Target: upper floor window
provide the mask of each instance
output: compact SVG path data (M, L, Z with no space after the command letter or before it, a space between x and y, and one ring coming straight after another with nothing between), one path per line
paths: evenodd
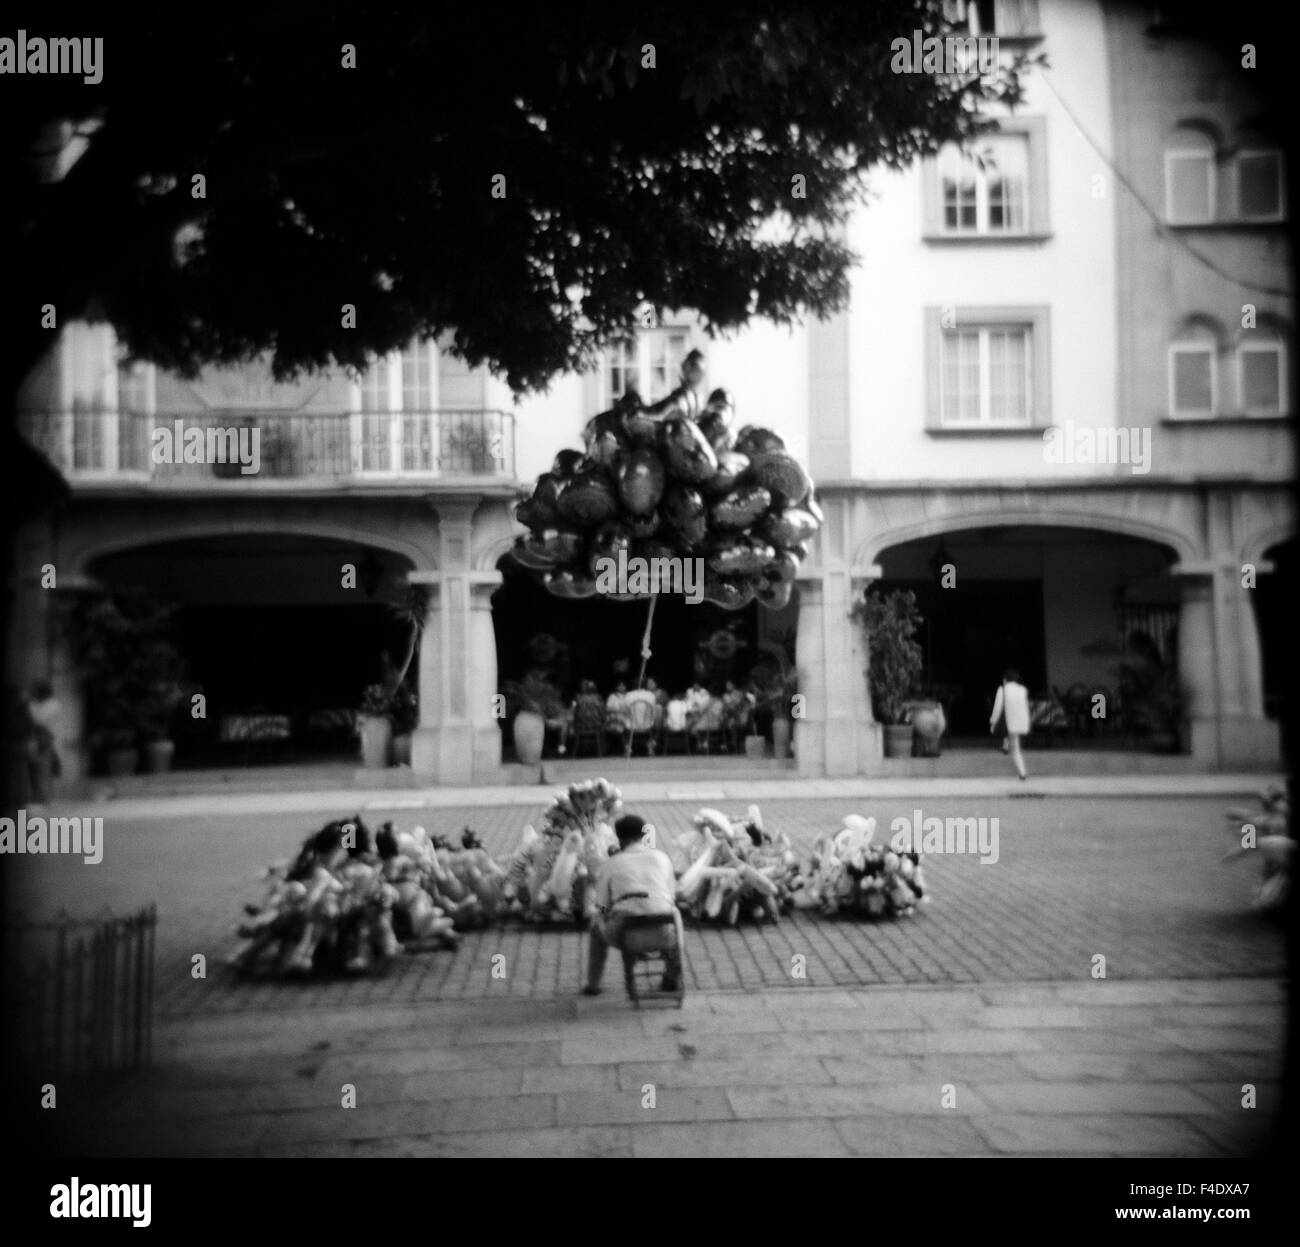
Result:
M1245 332L1237 350L1238 370L1238 398L1241 411L1247 415L1280 415L1285 413L1286 375L1286 355L1283 339L1270 328L1262 328Z
M429 341L412 341L405 349L375 359L358 380L358 399L362 413L407 412L431 411L436 405L438 354L436 343Z
M690 348L690 333L685 327L643 330L633 338L609 344L601 354L597 391L594 399L597 409L608 409L629 390L635 390L646 404L655 402L671 393L680 383L681 366Z
M1190 123L1179 126L1166 143L1164 154L1166 219L1172 225L1202 225L1241 222L1279 222L1285 219L1285 169L1283 153L1275 142L1249 128L1239 129L1231 146L1224 142L1210 123Z
M1239 150L1235 160L1238 219L1249 221L1281 221L1284 216L1284 201L1283 156L1279 150L1263 148Z
M1230 341L1222 329L1201 317L1189 318L1170 343L1168 350L1170 416L1177 418L1209 418L1217 416L1279 416L1287 413L1288 391L1286 336L1279 325L1270 319L1251 329L1243 329L1235 342Z
M1183 130L1165 153L1166 217L1173 224L1190 224L1205 223L1214 220L1216 205L1216 174L1214 149L1208 137L1196 131Z
M946 147L940 157L940 174L943 203L942 226L945 232L986 234L1024 232L1027 228L1028 168L1028 136L1022 134L997 136L976 156L966 155L954 146Z
M1047 423L1047 309L1043 307L1013 308L971 308L927 309L928 360L927 364L928 422L932 429L959 430L1032 428Z
M945 16L949 22L968 30L976 37L993 35L1005 38L1035 38L1041 35L1038 0L944 0Z
M1217 389L1217 341L1207 326L1198 326L1187 330L1169 348L1170 398L1170 414L1176 417L1209 417L1215 413L1215 396Z
M932 242L978 239L1007 240L1043 238L1048 232L1046 129L1045 118L1021 116L1000 121L997 132L978 139L965 151L953 143L945 146L936 157L925 159L922 169L925 237Z

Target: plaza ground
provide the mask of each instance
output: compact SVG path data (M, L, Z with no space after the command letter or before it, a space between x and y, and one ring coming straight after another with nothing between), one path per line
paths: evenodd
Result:
M1201 783L1131 779L1104 784L1107 796L1069 795L1070 783L910 783L907 795L876 784L827 793L827 784L627 793L670 842L702 803L738 811L757 798L769 825L788 831L800 856L847 812L874 814L884 834L895 815L998 818L998 863L933 855L925 862L932 902L907 921L862 923L797 912L777 925L688 931L687 1000L683 1010L631 1010L612 964L602 998L577 997L583 938L570 927L539 929L516 923L466 936L459 951L404 955L379 977L298 984L233 980L221 969L243 901L259 898L259 872L327 818L353 813L453 834L473 825L493 853L507 853L524 823L541 815L549 789L459 795L373 794L322 810L320 793L105 803L105 861L95 868L61 858L14 860L14 899L35 917L56 904L78 913L159 903L156 1068L92 1103L95 1150L115 1154L401 1154L1250 1155L1261 1150L1280 1095L1286 1010L1282 929L1250 911L1254 863L1225 863L1224 813L1260 781ZM209 959L207 979L190 976L194 953ZM340 1108L343 1084L355 1086L357 1108ZM1242 1108L1244 1084L1255 1087L1255 1108ZM505 979L491 976L495 957L504 956ZM791 976L798 955L807 978Z

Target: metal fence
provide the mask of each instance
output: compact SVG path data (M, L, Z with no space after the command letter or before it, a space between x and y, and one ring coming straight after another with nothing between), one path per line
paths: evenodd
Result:
M513 413L486 409L442 409L413 412L292 413L148 413L121 411L26 412L19 418L25 437L68 478L123 483L226 481L381 479L456 477L513 477L515 469L515 419Z
M153 1012L156 910L153 905L128 917L103 916L82 921L61 915L52 922L7 925L5 949L7 1020L12 1055L22 1069L35 1070L48 1079L99 1075L141 1068L151 1061Z

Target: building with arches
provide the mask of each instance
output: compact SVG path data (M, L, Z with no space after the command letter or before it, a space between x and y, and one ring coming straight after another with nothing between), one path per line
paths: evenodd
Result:
M1170 37L1136 6L1055 0L984 4L954 0L951 15L1012 49L1046 50L1052 66L1030 73L1024 105L977 145L872 176L873 199L844 228L858 256L847 309L828 320L709 339L691 312L672 313L607 352L590 374L559 377L547 394L516 400L495 378L467 369L437 343L414 343L357 378L329 374L277 385L258 366L208 371L192 382L120 360L109 328L69 326L23 395L29 436L72 483L72 504L56 519L21 532L13 675L51 675L65 709L61 746L74 771L88 759L74 663L54 602L87 586L147 582L182 604L216 717L271 712L288 699L315 713L351 704L393 640L382 607L416 584L425 588L412 770L428 782L496 782L509 764L495 700L533 623L589 659L632 634L610 602L555 616L513 589L507 553L518 531L511 503L563 446L580 447L583 423L634 385L649 402L671 389L687 350L706 351L707 384L734 392L740 423L773 427L814 474L826 519L787 613L734 621L737 644L794 657L806 706L794 739L803 775L871 774L881 766L881 735L867 691L865 640L849 611L871 585L912 587L926 616L926 683L944 691L955 733L976 732L1002 665L1014 661L1039 697L1115 691L1115 671L1137 634L1177 676L1183 695L1181 750L1205 769L1275 764L1279 757L1280 572L1294 550L1294 307L1283 148L1244 75L1211 62L1194 41ZM151 429L180 420L180 428L257 428L261 441L256 475L222 463L151 463ZM684 680L699 631L685 616L665 623L656 651ZM41 581L45 566L58 569L53 593Z

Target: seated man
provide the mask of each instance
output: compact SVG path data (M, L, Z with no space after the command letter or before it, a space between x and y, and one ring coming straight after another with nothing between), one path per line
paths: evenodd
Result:
M660 726L660 712L652 690L648 688L638 688L629 692L625 699L629 732L637 732L648 735L648 753L654 754L654 734ZM630 739L627 743L630 748Z
M615 824L620 850L601 867L595 883L599 915L589 930L587 980L582 994L599 995L608 948L621 949L623 922L628 916L655 915L672 916L675 911L675 878L671 859L663 852L643 843L647 824L638 815L628 813L619 818ZM681 967L681 949L666 951L667 967L662 984L663 991L677 991Z
M610 694L606 702L606 733L618 735L621 739L627 729L628 712L626 683L620 681Z
M666 730L671 733L685 732L687 728L689 707L684 695L669 699L666 706L665 724Z

